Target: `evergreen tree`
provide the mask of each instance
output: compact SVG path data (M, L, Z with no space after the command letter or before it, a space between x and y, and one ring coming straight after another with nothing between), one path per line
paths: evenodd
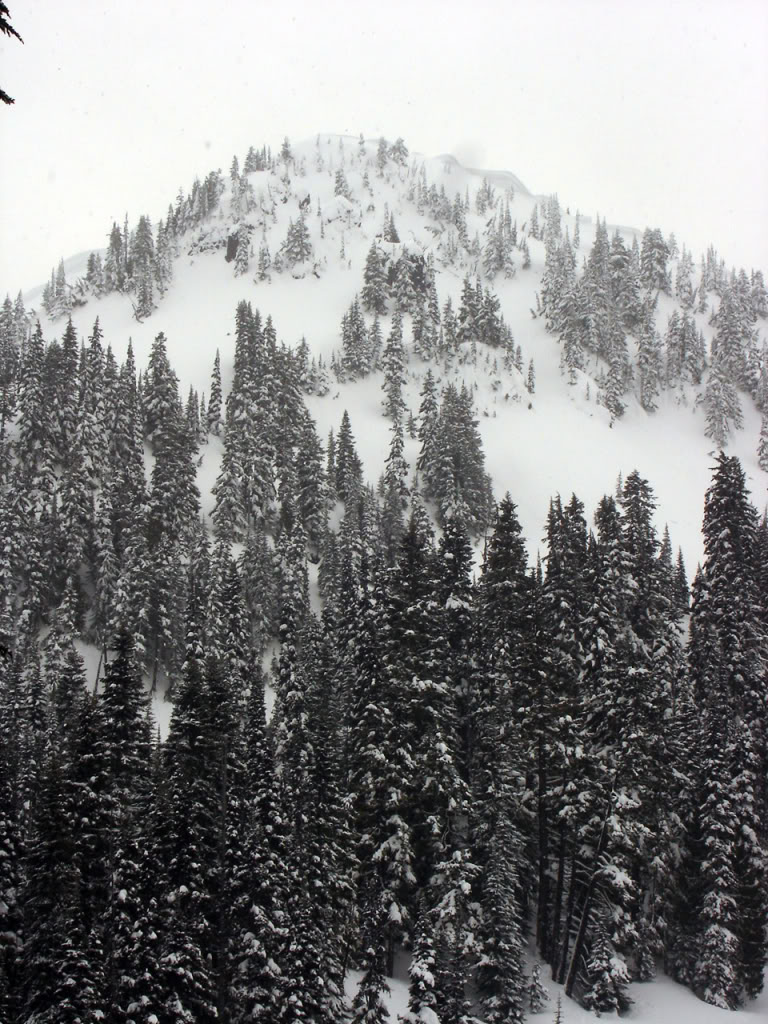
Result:
M727 376L719 359L715 359L708 377L703 400L706 419L706 428L705 433L721 450L726 444L732 429L741 430L743 419L739 398L733 383Z
M134 307L134 315L139 322L150 315L155 308L154 297L155 267L155 247L151 224L147 217L141 216L131 242L130 264L132 272L132 281L137 297Z
M646 412L653 412L657 407L657 402L660 386L662 368L661 357L661 339L655 331L651 320L642 327L638 347L638 383L640 404Z
M165 335L161 332L155 338L152 345L147 373L144 378L143 404L145 433L150 442L154 444L160 433L176 420L180 412L180 404L178 392L178 379L169 362Z
M555 976L569 940L561 925L566 900L569 866L568 857L577 791L575 776L581 769L576 755L580 739L576 724L582 716L580 677L584 658L585 581L587 552L587 533L583 505L575 495L564 509L559 496L550 503L546 538L548 547L541 599L541 609L537 625L546 648L541 659L540 683L535 689L535 732L538 833L538 893L537 938L542 957L552 965Z
M522 1022L524 1013L525 981L523 969L522 926L517 887L516 869L519 862L521 841L508 817L509 811L501 810L496 821L496 828L491 844L484 886L483 909L483 936L481 940L481 958L477 966L478 985L486 1018L491 1024L513 1021Z
M259 281L270 281L270 276L269 272L272 265L272 260L268 245L265 238L259 247L257 276Z
M50 495L54 460L52 429L50 419L50 404L45 393L44 370L45 348L39 320L28 343L21 371L18 401L16 453L25 475L33 485Z
M693 259L691 254L684 245L678 262L675 280L675 295L679 300L684 309L688 310L692 307L694 299L694 291L692 283L693 263Z
M368 945L364 952L367 963L366 970L362 978L352 1005L351 1024L382 1024L389 1019L389 1013L382 997L390 992L384 972L383 951L374 945Z
M109 664L100 696L100 752L105 768L105 819L109 856L106 867L112 878L106 907L107 921L104 943L108 958L109 1001L125 1010L136 1000L137 992L147 985L147 975L153 967L151 937L146 936L150 948L139 951L136 947L136 931L144 920L147 883L142 881L140 848L144 816L147 812L150 797L151 733L148 707L131 637L124 631L117 636L114 646L116 656Z
M303 211L296 221L290 220L287 237L280 251L285 262L291 267L304 263L311 259L313 254L313 248Z
M387 164L389 153L389 145L384 137L380 137L377 148L377 156L376 161L379 172L379 176L383 177L383 172Z
M361 294L363 307L369 312L381 315L386 314L388 293L385 256L374 241L367 255L364 273L364 284Z
M528 1013L535 1014L541 1012L549 998L549 994L541 981L541 963L537 960L534 964L531 974L526 992L525 999L526 1009Z
M416 924L414 948L409 967L409 1021L429 1021L439 1020L435 1011L438 1004L437 982L435 969L436 957L432 933L432 924L422 905Z
M250 675L250 690L246 704L244 724L244 776L246 817L240 858L235 862L232 882L234 929L232 954L237 965L232 988L233 1018L237 1020L266 1019L277 1013L282 999L287 997L288 980L280 974L278 964L283 958L288 935L286 913L287 888L290 877L287 855L286 824L283 819L278 795L272 746L267 731L264 701L264 680L255 666Z
M399 136L389 149L389 156L395 163L404 167L407 162L409 154L405 141Z
M353 380L367 375L373 368L372 356L368 331L356 296L341 323L343 358L344 368Z
M345 409L343 414L336 447L335 474L335 487L338 498L346 503L357 493L362 484L362 464L357 453L348 413Z
M392 328L388 337L382 358L382 366L384 373L384 379L382 387L385 394L384 407L385 415L394 421L400 421L405 408L405 404L402 395L402 389L405 382L405 354L403 344L402 319L400 314L396 313L393 318Z
M125 291L126 274L122 235L118 224L114 221L109 236L109 242L104 262L104 279L105 289L108 293L114 290Z
M586 1007L595 1011L598 1016L602 1013L616 1011L621 1015L628 1010L632 1002L626 991L626 985L629 980L625 970L617 974L614 964L615 959L611 949L605 924L600 923L595 930L595 935L586 964L586 971L588 988L583 997L583 1002Z
M208 432L217 435L220 433L222 422L221 414L222 410L222 392L219 350L217 348L211 379L211 385L208 403L206 424Z
M171 230L160 220L157 227L154 263L154 278L161 297L167 291L173 276L173 260L177 252Z
M426 431L418 466L423 473L425 497L437 503L440 516L443 521L451 509L459 510L470 529L479 531L490 521L492 498L490 479L485 471L481 440L478 431L470 392L464 386L459 393L452 384L444 390L435 431Z
M507 494L498 507L493 533L487 542L478 590L475 647L477 654L477 670L470 678L468 736L469 765L472 794L470 821L473 855L485 870L492 861L493 837L501 828L509 841L516 843L514 856L503 866L499 850L495 870L521 877L528 873L519 841L519 824L512 811L522 788L522 750L520 733L512 718L511 709L530 705L531 582L527 572L526 552L514 503ZM522 920L517 885L511 893L505 881L504 905L494 902L503 898L498 891L487 911L492 916L500 913L504 929L517 927L513 922ZM488 941L495 942L493 929L487 936ZM521 979L514 978L509 984L517 984ZM497 983L489 980L490 989Z
M761 426L757 450L758 462L761 469L768 472L768 413L764 412L761 419Z
M235 257L235 265L234 270L235 276L241 276L248 273L251 252L250 233L247 225L241 224L237 231L237 241Z
M241 541L247 531L247 517L243 481L245 472L238 449L236 436L232 430L225 434L224 453L219 474L212 490L215 497L215 504L212 517L217 538L226 543Z
M354 609L353 677L349 701L349 770L358 860L373 891L380 886L388 975L393 971L395 945L408 918L408 906L415 881L410 827L407 812L413 766L410 738L404 716L398 713L398 704L403 698L400 678L387 670L386 660L390 639L387 598L381 577L369 575L368 561L364 558L361 564L360 598ZM369 907L369 927L380 921L374 907Z
M456 717L456 694L449 685L448 650L433 598L435 552L429 524L423 509L417 503L412 509L389 590L391 645L387 658L388 670L409 709L409 744L416 764L424 774L424 786L413 794L409 814L417 877L429 880L438 863L444 862L456 842L458 823L467 802L467 796L459 770L459 741Z
M748 287L746 281L741 289L736 285L729 286L723 293L719 308L712 320L717 330L712 342L713 363L719 366L733 385L751 391L755 385L751 364L751 352L754 342L754 323L756 318L747 296Z
M423 382L421 394L422 400L419 411L419 417L418 438L421 443L421 448L417 463L417 469L421 472L435 460L437 429L439 410L438 394L434 377L431 370L427 370Z
M351 201L351 192L343 167L342 168L338 168L335 174L334 193L335 196L340 196Z
M326 522L328 503L328 483L324 469L325 455L322 445L317 435L314 422L306 412L302 419L302 425L297 450L298 461L297 470L297 497L298 509L313 559L318 556Z
M17 379L20 357L17 345L13 306L9 296L6 296L0 315L0 439L5 443L6 425L15 413L17 388Z
M734 1009L758 991L767 953L765 938L755 923L765 916L764 855L757 836L764 834L765 808L766 718L756 681L762 671L760 651L764 635L755 594L757 516L748 499L744 475L737 459L720 454L706 499L704 520L705 562L694 588L689 656L690 673L700 717L696 769L681 887L687 898L679 903L673 970L707 1002Z
M164 1013L181 1020L209 1021L217 1018L213 952L222 936L214 933L217 897L221 894L224 847L222 841L222 799L226 801L226 785L221 773L224 768L219 732L231 710L221 699L219 670L213 665L206 666L200 639L198 613L193 604L189 611L186 658L164 753L168 795L157 839L163 860L168 911L160 954L160 970L164 1000Z
M58 743L46 755L41 779L42 785L26 853L23 894L25 935L22 957L24 975L22 1011L24 1019L49 1019L82 1020L104 1012L103 963L94 935L89 935L81 912L79 899L82 882L77 854L77 811L72 773L74 766L67 750Z
M196 484L196 473L193 457L196 453L198 441L189 431L178 406L168 419L158 424L154 440L155 462L152 469L148 508L147 537L150 548L163 539L172 543L188 539L199 516L199 491ZM197 404L194 400L193 405L196 411Z
M417 271L417 264L413 256L408 249L404 246L399 259L395 262L393 270L392 295L395 302L396 308L402 314L414 312L418 305L419 297L414 278Z
M646 228L643 234L640 261L642 283L649 290L653 289L668 293L671 289L667 265L669 257L669 248L660 230Z
M603 401L606 407L611 414L612 420L619 419L624 413L625 405L622 399L627 387L627 373L629 365L627 350L626 337L617 322L613 321L610 336L609 366L605 384Z
M13 670L9 645L10 637L6 626L0 639L3 645L2 658L3 685L0 691L0 706L2 710L2 724L0 728L0 847L2 854L0 861L0 922L2 929L0 944L0 1011L8 1021L15 1018L22 992L21 985L22 918L23 906L21 895L23 838L21 778L24 741L21 728L18 676Z

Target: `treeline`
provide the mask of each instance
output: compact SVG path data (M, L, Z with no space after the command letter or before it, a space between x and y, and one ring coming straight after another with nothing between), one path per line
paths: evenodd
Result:
M533 569L511 497L496 506L479 573L474 576L467 491L457 484L443 508L440 539L402 463L403 415L393 370L385 396L392 425L390 461L378 492L365 483L348 416L323 447L301 397L302 356L277 343L274 326L243 302L237 310L235 375L224 402L217 358L207 404L193 392L183 401L160 334L140 375L130 353L119 368L97 325L83 346L70 323L60 342L45 344L39 326L23 345L2 452L0 606L0 1017L16 1024L50 1019L135 1021L338 1021L345 1013L344 976L354 966L364 974L350 1017L359 1024L385 1019L381 1000L397 949L411 949L409 1015L458 1024L477 1011L492 1024L517 1020L542 998L539 981L524 970L527 940L570 995L599 1012L628 1007L628 982L665 970L713 1004L736 1008L760 991L766 958L768 524L751 507L739 462L720 454L704 507L705 560L689 593L682 558L653 527L653 489L636 471L599 503L591 531L579 498L551 501L541 559ZM419 413L425 485L437 490L443 464L457 475L474 436L469 398L430 383ZM199 445L224 430L212 538L201 519L195 469ZM172 681L173 708L166 740L157 737L141 674ZM82 637L102 650L105 674L92 695L76 643ZM310 600L311 563L318 560L319 605ZM464 425L464 443L451 438L441 416ZM341 514L337 530L328 526L331 506Z

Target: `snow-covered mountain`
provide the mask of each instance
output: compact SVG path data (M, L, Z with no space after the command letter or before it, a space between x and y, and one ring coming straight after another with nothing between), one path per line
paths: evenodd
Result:
M539 1002L535 948L561 985L593 1009L626 1008L642 1024L717 1021L725 1004L757 1017L768 1008L755 980L764 968L758 807L765 733L747 715L760 706L765 667L763 533L738 487L737 456L758 511L768 483L768 358L763 337L768 300L761 273L727 269L713 247L699 258L658 228L615 228L553 196L535 196L510 172L463 168L454 157L410 154L404 142L325 135L272 152L256 148L178 194L163 217L113 224L106 245L61 262L48 283L4 304L0 320L0 599L0 707L24 738L19 746L0 717L0 775L14 813L0 815L0 927L30 979L53 947L62 981L102 1013L87 960L113 956L110 997L144 1020L215 1020L218 1005L238 1019L312 1020L292 1003L294 983L327 1021L360 989L354 1022L377 1022L383 960L395 968L387 1005L407 1021L466 1023L463 989L490 1021L520 1020L520 998ZM715 545L712 506L695 654L685 657L689 578L704 560L703 501L715 468L748 547L737 583L718 570L740 545ZM58 888L59 836L45 815L58 802L59 768L68 786L58 827L84 880ZM58 893L48 910L92 929L71 939L35 929L48 886ZM163 739L153 760L138 665ZM717 871L704 853L730 827L737 834ZM710 1005L668 978L643 986L662 964ZM559 1021L587 1021L588 1011L566 1000ZM80 668L100 698L78 705ZM741 587L758 600L730 620ZM134 731L109 730L119 704ZM698 962L685 944L696 933Z
M460 309L463 279L480 280L498 296L500 310L522 355L522 371L510 365L503 351L483 345L460 347L449 360L409 356L405 394L408 410L417 414L423 377L430 368L440 381L464 382L472 388L489 472L497 497L509 490L516 503L532 555L538 546L551 496L577 494L591 513L602 495L613 490L618 475L637 469L652 484L658 499L657 526L668 523L674 545L680 545L691 571L700 560L703 496L709 481L715 442L705 435L705 413L699 402L707 382L662 384L655 412L645 412L638 398L638 372L624 395L625 412L617 420L602 403L606 361L589 351L573 385L561 371L563 344L546 329L541 300L546 255L544 218L549 197L533 196L513 173L464 169L453 156L426 158L414 153L377 169L377 141L327 135L293 146L290 160L237 177L222 176L217 207L202 221L180 232L166 294L153 296L154 312L136 322L136 293L95 296L86 291L87 303L70 311L80 337L87 337L97 315L106 339L120 360L131 338L139 367L146 365L153 337L162 330L183 391L208 392L214 355L219 348L226 391L234 355L234 310L243 298L273 319L279 339L294 348L305 338L312 356L329 363L342 350L341 319L363 287L366 256L375 242L393 266L404 251L432 263L440 308L450 297L455 313ZM375 370L361 380L330 380L328 394L307 399L321 438L337 428L347 407L369 479L375 483L382 471L388 448L388 422L381 414L382 371ZM757 505L762 507L768 477L757 463L760 411L743 390L739 397L744 423L728 440L728 451L741 458ZM273 257L286 242L290 223L305 219L312 250L311 259L259 277L259 252L265 245ZM488 280L483 257L496 221L501 221L507 208L516 230L508 277L501 271ZM560 202L561 230L573 239L577 275L595 245L596 219ZM664 337L671 315L684 312L672 288L656 295L654 331ZM227 263L227 240L247 231L250 243L248 265L239 273L234 259ZM710 348L715 331L709 320L721 300L710 290L706 313L690 312ZM217 472L218 445L212 442L204 452L203 493ZM450 211L457 196L465 203L466 234L463 245ZM85 254L67 264L68 284L86 276ZM619 230L628 250L643 234L607 225L608 236ZM385 218L395 218L399 242L385 240ZM495 205L477 203L485 182L493 189ZM61 333L65 319L45 324L46 337ZM396 302L390 300L381 326L385 338ZM529 361L535 368L535 393L525 389ZM406 437L406 455L413 468L418 445ZM194 187L177 209L200 205ZM627 335L630 362L636 365L637 337ZM337 172L344 174L349 196L337 195ZM765 320L758 321L759 341L744 339L755 350L763 340ZM406 347L411 349L412 317L405 316ZM668 262L669 281L674 283L680 259ZM522 246L527 246L531 266L525 267ZM242 189L244 198L233 203L233 190ZM532 230L534 208L541 226ZM36 292L28 294L41 312ZM663 378L666 353L660 353Z

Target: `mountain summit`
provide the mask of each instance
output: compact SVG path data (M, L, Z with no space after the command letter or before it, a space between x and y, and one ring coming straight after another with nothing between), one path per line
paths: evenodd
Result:
M236 303L244 298L273 319L280 338L296 349L304 339L311 359L323 361L328 400L307 399L324 433L339 424L334 402L347 406L356 424L379 405L366 393L380 386L381 365L346 366L341 321L356 298L369 330L377 313L382 332L397 310L404 316L407 405L415 413L425 372L472 387L488 468L498 495L514 490L527 536L538 538L551 494L578 491L593 506L618 475L638 468L653 479L663 516L674 522L690 565L701 559L701 500L709 478L712 451L725 444L740 457L759 495L764 489L768 429L762 420L768 376L763 330L768 304L761 272L727 269L712 247L699 258L657 228L633 234L561 205L557 196L533 197L512 173L466 170L451 155L428 159L409 154L405 144L327 135L272 153L264 147L234 159L227 175L215 171L177 196L162 220L111 225L108 249L92 253L79 268L53 271L41 301L56 322L70 314L82 336L97 317L116 351L123 351L130 335L141 366L161 329L184 388L207 391L213 354L220 348L225 385L234 355L231 326ZM363 429L366 465L374 481L382 471L387 442L386 420L374 415Z

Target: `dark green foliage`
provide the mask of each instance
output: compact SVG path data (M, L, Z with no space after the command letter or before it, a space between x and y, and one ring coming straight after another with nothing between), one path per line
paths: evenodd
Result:
M666 375L667 383L671 385L677 382L699 384L706 364L703 337L697 330L695 320L686 310L681 317L676 310L669 319L665 338L667 353Z
M524 1013L525 981L523 962L522 922L519 902L517 868L521 854L521 838L509 818L509 807L499 811L484 880L483 905L483 929L480 942L481 955L478 965L478 985L486 1018L492 1024L507 1022L522 1022Z
M669 258L669 248L659 228L655 229L646 229L643 234L640 258L640 267L642 283L647 289L668 292L672 289L666 263Z
M736 387L753 392L755 387L753 349L755 341L755 326L756 316L749 299L749 286L745 279L742 286L737 281L726 289L717 312L712 321L717 330L712 342L713 363L719 364L724 375Z
M306 221L302 213L296 221L291 220L289 226L287 237L280 251L282 257L289 266L294 267L299 264L303 264L312 258L313 249Z
M392 329L388 337L382 358L382 368L384 372L384 379L382 387L385 395L384 403L384 411L386 416L395 421L399 421L404 413L405 405L402 394L402 389L405 382L405 354L403 346L402 316L397 312L393 317Z
M342 357L345 373L350 379L355 380L365 376L374 368L369 333L356 296L342 320L341 326L342 344Z
M586 961L586 982L588 986L583 997L583 1004L598 1015L615 1011L623 1015L629 1008L632 1002L626 991L627 975L616 971L613 951L611 950L605 924L601 922L594 930L594 937L591 949Z
M484 290L479 279L475 288L469 277L465 277L462 290L461 300L457 317L457 340L461 343L482 343L494 347L509 348L512 344L511 332L500 311L500 303L498 298L490 289Z
M473 532L479 532L490 522L493 501L490 480L484 468L484 456L473 408L472 396L465 386L459 391L449 384L442 394L442 402L436 415L432 410L433 393L429 392L424 396L428 406L422 405L422 448L417 465L422 474L425 498L436 503L441 522L452 512L458 513Z
M343 414L340 429L337 439L335 465L335 486L337 497L344 502L349 501L351 497L357 493L362 483L362 464L357 454L355 443L348 414L346 409Z
M534 964L530 978L526 989L525 998L526 1011L532 1014L539 1013L549 999L549 995L541 980L541 963L537 960Z
M386 268L386 257L374 241L367 255L364 273L364 284L361 294L362 303L366 311L381 315L387 313L388 290Z
M693 799L688 809L688 837L680 882L682 893L677 909L671 969L707 1002L732 1009L742 1005L760 989L768 948L757 922L766 914L765 855L759 838L765 834L766 794L765 780L767 719L760 691L765 635L759 595L757 514L749 502L744 475L738 460L720 454L706 499L704 520L705 562L694 585L689 656L690 677L700 716L698 730L692 734L698 755L693 765Z
M217 348L211 380L211 387L208 402L207 417L207 421L206 425L209 432L216 435L220 433L221 426L222 406L222 389L219 351Z
M150 220L146 217L141 215L135 232L132 236L131 252L129 257L132 274L132 283L137 295L134 305L134 314L139 323L156 309L154 301L155 268L155 246Z
M403 724L407 744L415 760L425 771L423 786L411 795L408 813L418 878L426 881L456 842L458 820L465 812L467 796L459 771L455 692L449 684L447 667L449 655L443 630L443 618L434 603L435 555L430 526L422 508L414 505L403 538L398 561L391 578L388 622L391 649L386 653L387 669L397 702L408 708L408 721Z
M513 255L515 247L515 242L508 205L504 212L491 218L486 228L486 242L483 255L483 268L487 277L491 280L498 274L502 274L506 278L514 277L515 265Z
M365 948L365 955L368 962L367 967L359 986L352 1005L351 1024L382 1024L389 1019L389 1013L383 998L389 991L384 971L384 960L383 951L372 945Z
M743 419L739 397L735 387L725 370L720 359L716 358L710 370L703 399L706 421L706 434L720 450L725 447L732 429L740 429L743 424Z
M433 1014L438 1004L439 995L436 989L436 956L434 945L431 919L422 906L416 922L414 947L409 968L409 1010L415 1019L426 1016L430 1010Z
M63 1004L67 1015L64 1019L75 1021L80 1013L86 1018L102 1007L103 962L90 943L80 905L81 865L77 856L77 813L72 773L76 767L62 745L49 751L42 768L40 793L27 844L24 868L25 882L21 893L24 907L22 1010L25 1018L51 1019ZM71 972L73 985L65 986ZM87 866L96 867L99 861L95 859Z

